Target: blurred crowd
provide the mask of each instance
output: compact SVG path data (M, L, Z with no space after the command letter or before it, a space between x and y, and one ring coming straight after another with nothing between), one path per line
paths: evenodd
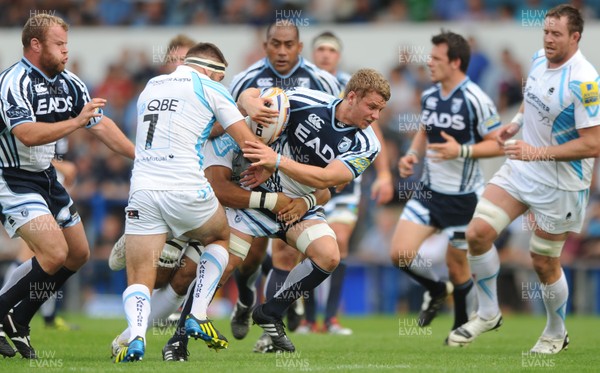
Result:
M563 1L553 0L337 0L209 0L202 1L182 0L0 0L0 25L7 27L21 27L32 12L41 11L55 12L73 25L96 26L171 26L217 24L249 24L261 26L282 18L297 18L312 23L347 23L415 21L484 21L489 19L521 22L525 19L530 20L543 19L543 11ZM600 2L592 0L572 0L571 3L583 10L584 16L589 19L597 17L600 12Z

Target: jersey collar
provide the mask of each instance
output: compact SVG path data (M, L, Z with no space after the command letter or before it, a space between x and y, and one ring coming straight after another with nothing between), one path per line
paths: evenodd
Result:
M21 60L22 63L28 67L28 70L34 70L50 83L54 83L54 82L60 73L55 76L52 78L50 78L44 74L41 70L31 63L27 58L23 56Z
M574 55L571 58L561 65L555 68L549 68L548 65L549 62L546 56L546 69L549 71L557 71L569 66L575 61L581 58L583 58L583 56L580 49L578 49Z
M441 83L438 83L440 95L440 100L445 101L452 97L456 91L460 89L471 80L469 78L467 75L447 96L443 96L442 94L442 90Z

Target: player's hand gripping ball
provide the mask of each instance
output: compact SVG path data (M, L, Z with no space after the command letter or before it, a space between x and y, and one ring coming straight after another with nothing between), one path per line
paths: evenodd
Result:
M253 121L247 116L246 120L252 132L266 144L270 144L279 138L285 129L289 120L290 108L290 104L287 96L283 90L275 87L266 88L261 91L260 97L265 98L271 98L272 104L266 106L279 111L279 114L274 123L270 123L269 127Z

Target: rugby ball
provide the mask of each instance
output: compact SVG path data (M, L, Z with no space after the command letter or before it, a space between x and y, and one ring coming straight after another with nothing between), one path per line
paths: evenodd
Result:
M289 120L290 106L288 98L286 94L282 89L274 87L261 89L260 97L265 98L269 98L272 100L272 104L265 103L266 106L278 110L279 114L275 122L267 126L254 122L248 117L245 118L252 132L267 145L272 143L279 138L285 129Z

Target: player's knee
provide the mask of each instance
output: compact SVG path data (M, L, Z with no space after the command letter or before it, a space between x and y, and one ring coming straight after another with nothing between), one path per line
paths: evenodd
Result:
M533 267L542 282L549 281L550 282L554 282L560 277L561 273L561 268L560 263L558 258L541 255L532 252L531 254Z
M299 251L306 255L320 267L327 271L331 271L335 269L339 263L340 257L339 248L336 239L336 235L329 225L324 223L310 226L303 231L298 237L296 241L296 246Z
M489 249L497 235L497 234L493 227L492 227L484 221L476 219L473 219L469 225L465 233L467 242L470 250L473 254L478 254L479 250L485 249Z
M82 267L85 263L87 263L90 257L90 251L88 247L84 247L86 248L81 248L74 253L72 257L72 261L76 264L78 268ZM70 259L71 258L71 254L69 254Z
M51 274L56 273L59 269L65 265L68 256L68 252L66 247L57 247L56 249L48 251L42 255L37 255L38 261L44 270L45 271ZM71 268L75 270L79 268Z
M340 256L337 242L331 237L321 237L320 239L313 241L313 243L306 252L306 255L318 266L324 270L331 272L337 267L340 261Z
M501 208L485 198L481 198L476 207L472 220L467 229L466 236L470 248L475 248L476 251L483 245L486 251L499 234L504 229L510 224L511 220L507 213Z
M328 250L324 255L320 255L318 262L315 261L319 267L326 271L331 272L335 270L339 264L340 260L339 250Z

